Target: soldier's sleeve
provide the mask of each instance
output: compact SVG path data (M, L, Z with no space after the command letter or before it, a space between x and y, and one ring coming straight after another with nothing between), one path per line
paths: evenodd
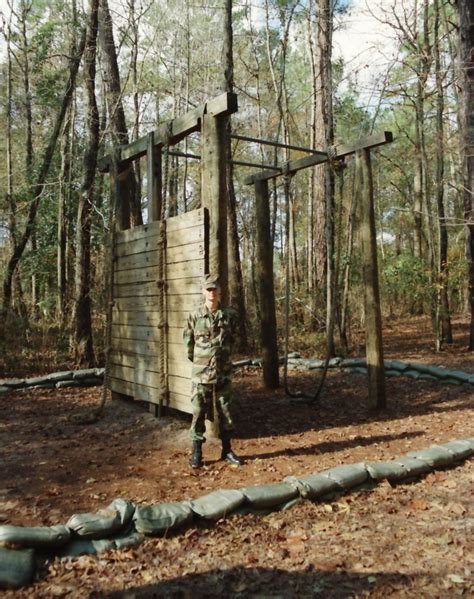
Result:
M192 315L190 314L187 320L186 325L183 331L183 338L184 344L187 354L188 359L192 362L194 358L194 320Z

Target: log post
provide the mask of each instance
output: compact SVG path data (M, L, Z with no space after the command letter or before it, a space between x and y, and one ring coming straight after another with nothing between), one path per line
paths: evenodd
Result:
M161 216L162 198L162 171L161 146L154 146L154 133L152 132L148 135L147 146L147 170L148 222L160 220Z
M228 299L228 274L227 251L227 199L226 138L226 117L204 113L202 117L201 132L201 205L208 210L209 218L209 272L218 273L221 287L221 303L226 306ZM218 416L214 412L212 422L209 422L207 428L212 436L219 437L219 429Z
M260 340L262 349L263 367L263 377L266 388L275 390L279 385L278 353L273 270L273 250L271 238L268 180L255 180L256 248L255 265L257 282L257 296L260 325Z
M364 296L366 340L366 356L368 372L369 400L370 407L380 409L386 408L386 398L382 330L382 320L381 316L376 238L373 189L370 150L364 149L356 151L356 168L358 177L360 209L360 234L363 258L363 269L365 289Z

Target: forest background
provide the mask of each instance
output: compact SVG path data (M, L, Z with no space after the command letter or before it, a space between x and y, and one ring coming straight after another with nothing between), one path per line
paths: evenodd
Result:
M473 193L464 180L466 74L462 67L462 6L446 0L385 1L373 10L370 2L343 0L210 0L206 1L100 0L7 0L1 3L0 99L1 147L0 178L0 270L3 282L0 327L0 363L8 372L22 347L52 346L59 365L66 355L78 365L103 364L107 301L108 245L110 240L109 179L98 168L98 159L118 144L128 143L226 90L238 93L240 111L232 117L232 133L324 150L333 144L350 143L378 131L392 131L395 142L372 152L382 310L385 319L428 314L433 321L433 343L439 351L451 340L451 317L462 314L470 330L470 350L474 349L473 248ZM363 324L363 280L358 238L358 193L352 161L303 170L292 179L287 199L281 180L270 191L278 322L282 333L286 269L291 278L291 335L300 349L313 352L329 338L330 352L347 353L351 351L351 333ZM253 188L242 183L252 169L235 166L229 191L229 297L241 314L240 351L254 345L259 314L255 282L255 225ZM199 161L169 154L165 166L166 212L170 217L200 205ZM231 140L232 160L272 165L305 155L298 151ZM135 169L136 190L135 223L146 220L147 186L145 165ZM172 148L184 154L200 155L198 133ZM335 316L335 334L329 328L331 311ZM380 32L375 43L366 34Z

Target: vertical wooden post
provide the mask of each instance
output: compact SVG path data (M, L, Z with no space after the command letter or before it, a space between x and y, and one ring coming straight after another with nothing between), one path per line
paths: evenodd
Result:
M201 126L201 202L203 207L208 209L209 219L209 272L218 273L221 287L221 301L224 306L228 301L228 274L227 251L227 199L226 138L226 117L203 114ZM218 437L219 433L218 415L214 414L212 422L209 422L207 427L211 436Z
M204 114L202 118L201 137L201 160L202 176L201 196L202 206L208 209L209 215L209 271L219 274L221 286L222 303L226 304L228 300L228 287L227 282L228 276L227 253L227 202L226 149L225 141L226 131L226 117Z
M152 132L148 135L147 146L147 179L148 211L148 222L160 220L161 216L162 196L162 172L161 147L154 145L154 133Z
M154 144L154 133L150 132L147 137L147 193L148 203L147 207L148 217L148 222L158 221L161 217L162 201L162 170L161 147ZM164 323L166 319L165 310L165 303L163 298L160 294L160 333L161 333L160 351L163 351L166 346L166 332L164 328ZM162 416L163 410L163 395L167 393L162 388L159 399L159 403L148 402L149 412L156 417ZM165 251L164 244L164 236L160 234L160 239L158 249L160 253L159 259L160 263L160 279L164 276L163 272L164 257L161 253ZM162 371L161 383L162 387L166 385L166 375ZM161 286L158 291L161 294L165 293L165 289ZM160 360L159 368L163 369L163 360Z
M114 245L115 235L115 231L120 231L130 228L130 209L127 192L123 189L127 174L120 173L119 156L118 151L114 151L110 169L110 200L115 206L115 210L111 210L111 214L115 213L115 217L109 226L114 228L111 238L112 245ZM112 399L130 399L130 396L112 390ZM113 263L115 260L115 247L110 247L111 257L111 263L108 267L113 269ZM115 276L111 277L112 291L110 295L113 303L114 297L114 288Z
M373 189L370 150L365 149L356 151L356 165L360 194L360 213L361 217L360 232L363 257L363 267L365 290L364 296L365 304L366 354L368 373L369 395L369 403L371 407L381 409L386 406L385 374L384 369L382 330L377 255Z
M263 355L263 377L266 388L275 390L279 385L278 353L273 272L273 248L271 240L269 199L268 180L255 180L256 248L255 265L257 281L257 291L260 316L260 338Z

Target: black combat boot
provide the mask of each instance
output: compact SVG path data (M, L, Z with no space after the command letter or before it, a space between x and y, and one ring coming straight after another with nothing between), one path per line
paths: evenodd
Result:
M231 448L231 443L230 439L222 439L222 451L221 458L229 462L230 464L240 466L244 464L244 460L233 452Z
M202 453L202 441L193 441L192 455L191 457L190 464L192 468L200 468L203 466Z

